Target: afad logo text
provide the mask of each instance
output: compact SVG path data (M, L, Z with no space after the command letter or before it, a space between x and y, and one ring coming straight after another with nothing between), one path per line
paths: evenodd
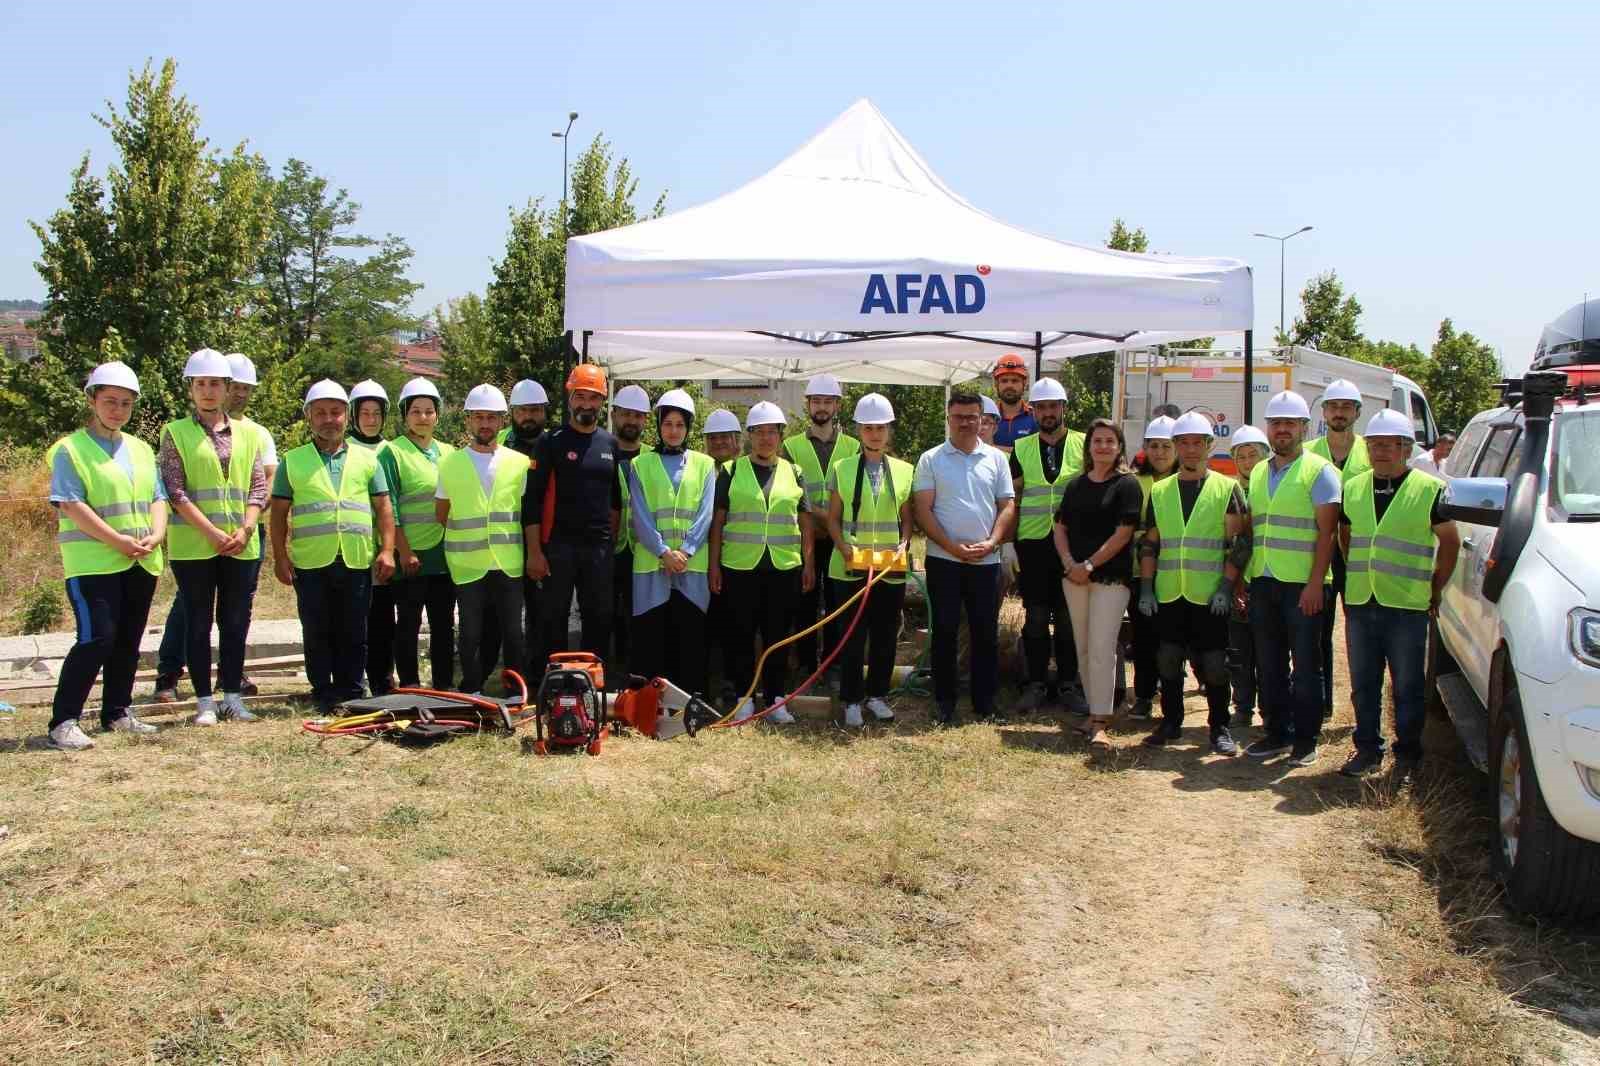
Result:
M976 314L982 310L987 299L983 276L990 273L990 268L985 265L977 267L977 274L954 274L948 282L943 274L900 273L893 275L893 284L885 274L876 273L869 276L859 313L866 316L878 311L887 314Z

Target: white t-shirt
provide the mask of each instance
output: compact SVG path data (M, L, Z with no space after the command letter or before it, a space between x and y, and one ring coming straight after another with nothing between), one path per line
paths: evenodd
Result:
M486 498L491 496L495 475L496 466L500 451L499 447L488 454L469 447L461 449L473 464ZM436 489L435 499L450 499L444 482L441 478Z

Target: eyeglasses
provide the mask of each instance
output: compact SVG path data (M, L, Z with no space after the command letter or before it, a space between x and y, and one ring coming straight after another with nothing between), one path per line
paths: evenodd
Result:
M980 420L982 414L959 414L951 413L947 416L952 422L963 423L974 423Z

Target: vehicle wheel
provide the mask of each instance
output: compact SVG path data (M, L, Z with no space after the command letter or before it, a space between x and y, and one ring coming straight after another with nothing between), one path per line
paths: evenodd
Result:
M1432 619L1429 624L1426 657L1425 673L1426 711L1430 717L1449 718L1448 710L1439 691L1437 682L1440 676L1458 672L1459 668L1444 646L1437 621Z
M1588 921L1600 915L1600 900L1593 888L1600 883L1600 846L1569 834L1555 822L1544 801L1533 765L1520 698L1514 680L1506 682L1500 713L1494 716L1490 746L1491 814L1494 820L1492 862L1513 906L1529 914L1569 921Z

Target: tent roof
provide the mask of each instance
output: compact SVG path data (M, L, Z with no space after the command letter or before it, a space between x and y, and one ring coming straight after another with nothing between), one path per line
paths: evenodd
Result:
M1072 331L1117 340L1144 329L1213 334L1251 327L1252 298L1249 268L1239 261L1128 253L1058 241L1003 223L955 195L870 101L860 100L770 172L717 199L655 220L568 240L565 324L571 330L842 332L873 331ZM811 358L819 350L797 346L796 357Z

